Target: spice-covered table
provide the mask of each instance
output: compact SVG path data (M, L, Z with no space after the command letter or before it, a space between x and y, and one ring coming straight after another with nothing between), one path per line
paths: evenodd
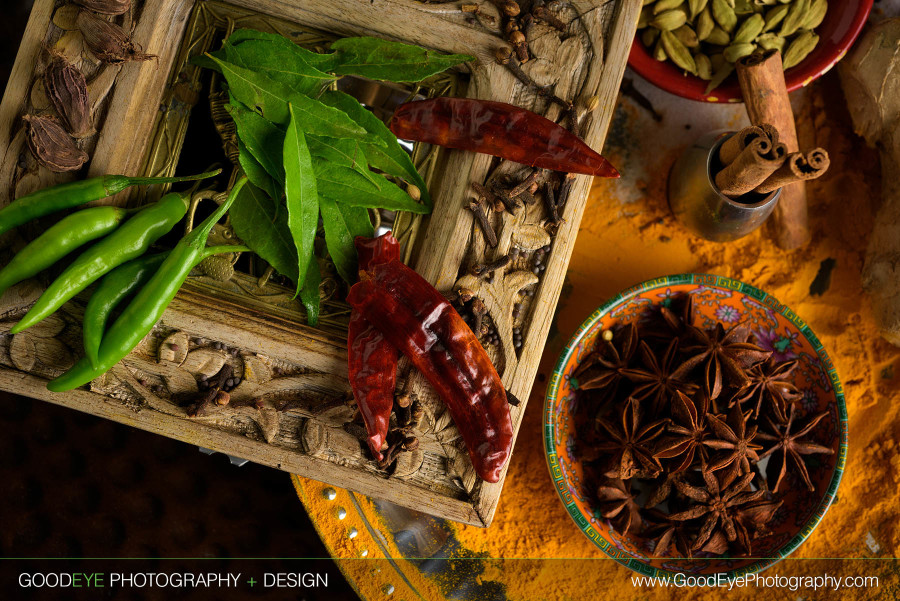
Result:
M624 174L621 180L596 180L580 229L558 309L494 522L488 530L459 526L295 476L294 485L328 547L362 598L437 599L585 599L598 595L614 598L669 599L670 590L633 587L634 573L612 561L581 534L560 503L546 469L542 439L542 396L560 350L579 323L599 305L625 288L656 276L689 272L715 273L742 280L769 292L795 310L817 333L834 361L844 387L849 413L850 451L838 498L819 526L793 556L763 573L769 576L878 576L880 586L853 590L855 599L894 599L900 595L900 575L890 558L900 551L900 528L896 519L900 478L900 350L879 338L860 278L866 245L880 200L878 155L853 134L837 75L829 74L793 98L801 145L827 147L833 161L830 173L809 185L812 243L796 252L781 252L763 230L729 244L709 243L692 235L674 220L666 201L666 173L681 151L706 131L723 128L737 129L748 122L741 105L702 105L663 93L628 73L605 153ZM838 599L846 592L748 588L727 592L727 599L771 598ZM774 330L766 343L776 352L789 353L793 340ZM720 599L724 590L699 588L678 592L692 599Z

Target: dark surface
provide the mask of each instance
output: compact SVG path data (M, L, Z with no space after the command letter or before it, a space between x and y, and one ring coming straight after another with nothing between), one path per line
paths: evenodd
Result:
M21 570L98 570L103 562L88 559L63 566L58 562L13 560L8 558L87 557L146 557L207 558L202 561L168 560L129 564L130 569L209 571L218 570L258 575L261 571L316 571L329 573L328 599L357 599L331 560L308 562L273 560L253 561L239 558L329 557L296 495L286 473L255 465L232 466L224 455L205 456L192 446L41 401L0 393L0 558L0 598L71 598L63 591L43 591L43 595L27 593L13 584ZM0 22L0 79L5 87L33 1L29 0L3 1L4 17ZM217 589L201 594L169 592L166 598L233 598L249 594ZM155 598L153 593L108 590L101 598ZM326 598L325 592L286 593L278 598L307 599Z

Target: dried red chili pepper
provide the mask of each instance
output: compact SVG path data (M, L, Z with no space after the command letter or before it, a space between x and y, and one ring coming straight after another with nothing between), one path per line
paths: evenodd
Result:
M354 309L351 313L348 329L348 360L350 384L368 433L367 441L373 455L377 460L382 461L381 449L387 435L393 402L398 356L398 349L386 340L378 329ZM376 238L355 237L355 245L358 253L360 270L368 270L376 265L399 259L399 243L389 232Z
M506 103L462 98L439 97L431 99L406 103L397 108L390 123L390 129L398 138L489 154L525 164L565 172L616 178L620 174L611 164L574 134L550 120L533 112Z
M433 386L446 405L466 445L477 474L487 482L497 482L511 452L513 433L505 389L489 358L475 336L460 316L438 291L414 271L397 260L375 266L363 275L363 280L352 287L348 296L348 303L384 334L385 339L402 351Z

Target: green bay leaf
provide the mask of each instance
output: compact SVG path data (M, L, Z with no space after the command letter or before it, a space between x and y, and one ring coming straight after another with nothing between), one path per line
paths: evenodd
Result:
M308 64L324 72L330 71L333 60L333 56L329 54L317 53L302 47L281 35L250 29L236 29L226 41L226 45L237 46L248 41L260 41L269 43L274 48L289 48L299 56Z
M298 279L297 253L287 221L287 213L279 202L251 183L247 183L240 191L229 211L232 226L236 235L258 255L270 264L279 273L289 278L296 283Z
M291 118L284 140L283 153L285 176L285 194L288 213L288 223L297 251L297 259L299 271L298 285L305 280L307 267L313 254L313 247L318 224L319 202L312 160L305 137L293 109L293 105L288 105Z
M354 243L355 236L363 236L372 237L374 232L367 209L361 207L351 206L336 202L332 199L323 196L319 199L325 233L326 244L330 255L341 277L350 284L357 280L357 255Z
M334 76L321 71L307 62L301 53L297 52L301 48L282 37L283 43L260 40L248 40L236 45L225 46L227 60L234 64L260 73L273 80L281 83L301 94L314 95L327 83L334 80Z
M331 47L334 54L334 64L331 71L339 75L357 75L377 80L385 80L397 82L416 82L463 62L474 60L474 57L466 55L445 55L417 46L370 37L353 37L336 40Z
M307 314L307 321L310 326L317 326L320 310L320 295L321 273L317 257L314 254L310 259L306 272L306 276L300 292L301 301L305 307Z
M320 197L326 197L337 200L342 204L361 207L381 208L394 211L405 211L421 214L428 213L430 208L415 201L403 190L393 183L383 177L379 188L357 171L338 164L316 162L314 168Z
M239 139L268 174L283 188L285 180L285 175L283 163L284 131L242 104L232 96L227 109L235 122Z
M361 145L357 140L331 138L315 136L306 136L310 152L316 160L336 163L355 170L363 175L379 188L381 177L369 170L367 154L363 150Z
M238 136L237 142L239 153L239 163L249 181L261 189L273 198L277 199L281 196L278 185L272 177L253 155Z

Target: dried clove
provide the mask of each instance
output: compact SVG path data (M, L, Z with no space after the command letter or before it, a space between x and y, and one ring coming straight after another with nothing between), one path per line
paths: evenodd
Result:
M472 187L481 200L482 198L493 206L495 212L502 212L505 208L511 215L517 206L513 200L496 195L477 182L472 182ZM497 203L500 203L500 210L497 210Z
M487 312L487 308L484 302L479 298L474 298L470 307L475 319L474 327L472 328L475 333L480 333L484 316Z
M514 0L490 0L505 16L514 17L520 14L521 9L518 3Z
M206 414L213 406L222 406L230 404L230 396L227 392L235 386L233 367L226 362L215 375L205 380L201 379L199 387L203 393L186 409L189 417Z
M29 148L40 163L52 171L57 172L76 171L89 159L89 155L77 147L70 136L55 118L47 116L26 115L22 118L28 125L26 138Z
M532 185L536 183L540 173L540 170L534 169L524 180L512 188L508 193L511 198L517 197L526 191L530 189Z
M567 31L567 25L547 8L543 0L536 0L536 1L531 13L534 19L541 21L562 32Z
M121 27L100 18L87 11L81 10L76 19L76 23L81 31L85 43L94 55L103 62L113 64L118 64L130 61L145 61L157 57L156 55L143 53Z
M51 50L51 60L43 74L43 80L46 93L71 134L77 138L82 138L92 132L90 109L90 104L85 76L60 53Z
M484 211L481 203L477 201L472 201L467 208L472 211L483 233L486 243L492 247L496 247L498 243L496 233L490 223Z
M497 270L505 268L511 261L511 257L507 254L497 258L497 259L489 263L473 265L470 269L470 274L477 276L484 276Z
M554 195L554 188L551 182L547 182L545 185L544 193L543 197L551 220L554 224L559 223L560 217L557 204Z
M90 10L96 13L108 15L118 15L123 14L129 10L131 6L131 0L73 0L74 3Z

